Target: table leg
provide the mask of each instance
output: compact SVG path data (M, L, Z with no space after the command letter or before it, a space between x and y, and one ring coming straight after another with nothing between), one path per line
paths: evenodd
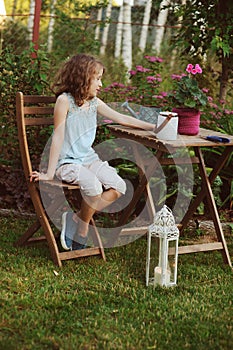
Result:
M148 182L145 189L147 194L147 196L148 198L146 202L148 212L151 222L152 222L156 212L154 203L153 198L149 184ZM136 162L136 164L140 167L141 171L139 172L140 174L140 179L142 177L146 170L145 171L145 166L139 153L138 150L137 144L133 144L132 147Z
M130 203L126 209L125 208L124 213L119 221L119 226L122 226L126 224L130 216L130 215L138 202L141 196L147 185L148 181L148 180L152 175L156 167L156 166L152 161L152 164L148 167L146 176L145 173L142 176L140 180L140 182L135 191L132 199ZM159 164L160 158L161 158L163 153L162 151L159 151L156 153L156 157L158 162L157 164Z
M219 173L224 166L229 157L230 153L233 151L233 147L226 147L223 153L217 162L215 166L211 172L209 176L209 183L212 184ZM194 211L195 212L199 205L201 203L205 196L205 192L201 190L199 194L198 194L191 204L188 211L187 212L182 220L181 225L182 226L181 230L182 230L187 227L188 222L193 215ZM198 149L197 146L196 149Z
M210 176L208 177L206 170L204 161L202 153L199 147L194 148L195 153L199 160L198 164L202 181L202 186L201 191L197 197L195 201L195 205L191 206L188 211L186 219L192 214L204 197L206 197L208 205L214 225L218 241L222 243L222 253L225 264L226 262L232 268L230 257L221 224L218 213L211 187L211 184L214 180L225 163L228 158L229 151L224 152L224 155L218 163L217 163Z

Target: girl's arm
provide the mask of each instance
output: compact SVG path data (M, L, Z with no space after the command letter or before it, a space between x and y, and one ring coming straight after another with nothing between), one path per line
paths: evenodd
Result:
M65 123L66 117L69 107L69 102L66 96L60 95L57 99L55 104L54 113L54 131L51 144L50 151L47 173L40 173L36 171L33 171L30 178L30 181L48 180L52 180L54 177L59 156L63 142L64 138Z
M113 121L125 126L129 126L146 130L154 131L155 127L155 125L144 121L139 120L134 117L123 114L120 113L114 110L101 100L98 97L98 107L97 109L99 114L104 117L112 120Z

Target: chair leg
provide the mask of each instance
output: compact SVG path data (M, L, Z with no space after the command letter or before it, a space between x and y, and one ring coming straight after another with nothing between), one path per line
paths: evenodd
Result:
M27 244L28 240L41 228L41 224L40 224L39 220L36 220L27 230L14 244L16 246L22 246L26 244Z
M54 263L60 267L62 266L61 260L59 256L59 252L56 240L53 233L52 229L46 214L44 210L38 190L34 187L29 187L29 189L31 197L36 213L38 219L43 230L45 234L46 238L48 244L52 259L53 259Z
M93 228L93 232L94 231L92 235L93 242L98 248L99 246L100 254L101 255L103 260L106 261L106 260L103 244L96 226L94 219L91 219L91 223Z
M30 189L31 198L38 218L18 240L15 244L17 246L21 246L32 243L39 242L43 240L47 241L51 256L53 261L57 266L62 267L62 260L67 260L82 257L96 255L100 255L105 262L106 259L103 246L99 233L95 224L94 219L92 221L92 229L93 227L92 237L95 247L87 248L80 251L76 251L60 252L52 229L47 215L52 215L54 211L58 209L61 203L59 196L56 197L56 201L52 201L50 205L45 210L42 203L39 191L35 187ZM45 236L36 237L32 237L41 227L44 232Z

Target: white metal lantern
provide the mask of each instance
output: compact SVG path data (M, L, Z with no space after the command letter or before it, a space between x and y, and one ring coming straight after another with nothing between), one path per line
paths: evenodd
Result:
M156 213L154 219L153 224L149 226L148 231L148 245L147 250L146 273L146 285L153 284L154 286L159 285L168 287L176 285L177 277L178 248L179 231L175 223L175 220L173 215L171 209L164 205L160 211ZM155 238L155 243L157 243L155 247L156 254L154 254L153 259L151 255L152 249L151 242L152 238ZM153 267L151 266L154 259Z

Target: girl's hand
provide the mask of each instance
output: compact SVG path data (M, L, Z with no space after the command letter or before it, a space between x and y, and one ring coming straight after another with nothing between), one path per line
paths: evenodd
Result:
M42 173L35 171L33 171L30 176L30 182L36 182L40 180L51 180L54 178L50 176L46 173Z

